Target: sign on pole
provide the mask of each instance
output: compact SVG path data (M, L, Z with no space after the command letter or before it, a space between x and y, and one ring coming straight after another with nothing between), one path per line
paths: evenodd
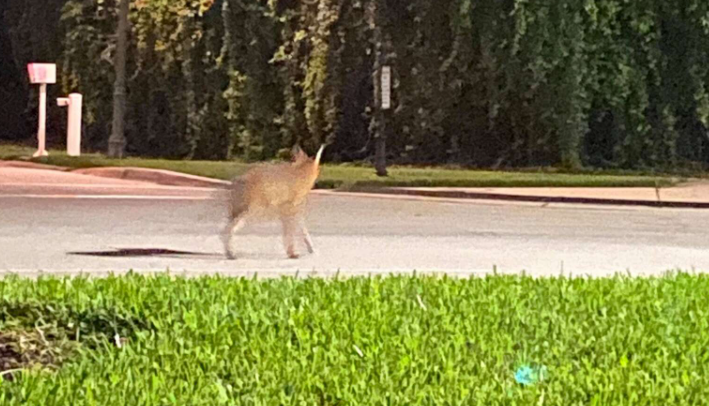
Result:
M383 66L381 74L381 107L384 111L390 109L391 105L391 70L390 66Z
M47 84L52 84L56 83L56 65L43 63L30 63L28 66L28 72L31 84L40 84L39 103L39 116L38 131L37 135L38 139L38 150L33 156L35 157L48 155L46 148L46 92Z

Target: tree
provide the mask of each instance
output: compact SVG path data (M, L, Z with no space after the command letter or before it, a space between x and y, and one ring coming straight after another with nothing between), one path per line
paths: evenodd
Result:
M26 74L24 71L20 70L16 62L9 31L9 24L6 23L7 19L6 12L9 8L7 2L0 2L0 111L5 112L0 117L0 127L4 129L0 137L18 138L28 131L25 121L17 118L23 116L26 105L27 107L28 91L27 86L23 86L23 81L21 75Z
M113 113L112 131L108 143L108 156L112 158L122 158L124 153L126 144L125 131L126 91L126 57L128 26L129 0L120 0L120 5L118 17L117 41L114 60L114 67L116 76L114 86Z

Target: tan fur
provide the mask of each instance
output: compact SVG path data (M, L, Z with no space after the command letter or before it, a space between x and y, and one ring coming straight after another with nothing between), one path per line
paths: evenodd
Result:
M322 146L314 159L309 157L299 148L290 163L262 164L254 167L232 182L229 201L229 223L222 234L227 256L233 259L235 256L231 248L231 240L235 232L242 228L246 222L255 219L265 219L278 218L282 223L285 249L290 258L296 258L293 236L299 228L309 252L314 254L314 246L304 223L305 204L308 194L313 187L320 173L320 159L324 146Z

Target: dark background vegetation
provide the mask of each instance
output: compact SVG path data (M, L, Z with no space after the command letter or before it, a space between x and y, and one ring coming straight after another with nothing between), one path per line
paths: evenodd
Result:
M387 148L390 163L450 163L482 167L556 166L648 169L701 168L709 162L709 3L705 0L562 0L552 1L498 0L138 0L131 2L131 27L128 70L127 152L132 155L212 159L243 158L249 160L277 157L298 141L311 153L323 142L330 142L326 158L333 162L365 159L373 155L377 127L372 86L375 57L382 39L390 41L395 93ZM74 91L84 94L85 146L105 150L111 124L113 72L117 1L113 0L7 0L0 2L0 138L7 140L31 140L36 124L36 89L27 83L26 63L33 61L57 62L60 82L50 87L48 135L61 143L65 112L56 106L55 97Z

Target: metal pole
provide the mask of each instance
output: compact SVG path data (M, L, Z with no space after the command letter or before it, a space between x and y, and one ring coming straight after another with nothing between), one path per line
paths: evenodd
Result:
M391 88L390 83L385 83L386 80L390 82L391 72L389 65L390 42L387 35L384 31L382 10L381 9L385 3L381 2L373 2L372 17L374 24L374 31L373 31L375 50L374 63L374 98L375 104L374 123L375 121L374 136L375 146L374 165L377 176L384 177L388 176L386 157L386 142L389 124L388 120L390 104L390 92Z

